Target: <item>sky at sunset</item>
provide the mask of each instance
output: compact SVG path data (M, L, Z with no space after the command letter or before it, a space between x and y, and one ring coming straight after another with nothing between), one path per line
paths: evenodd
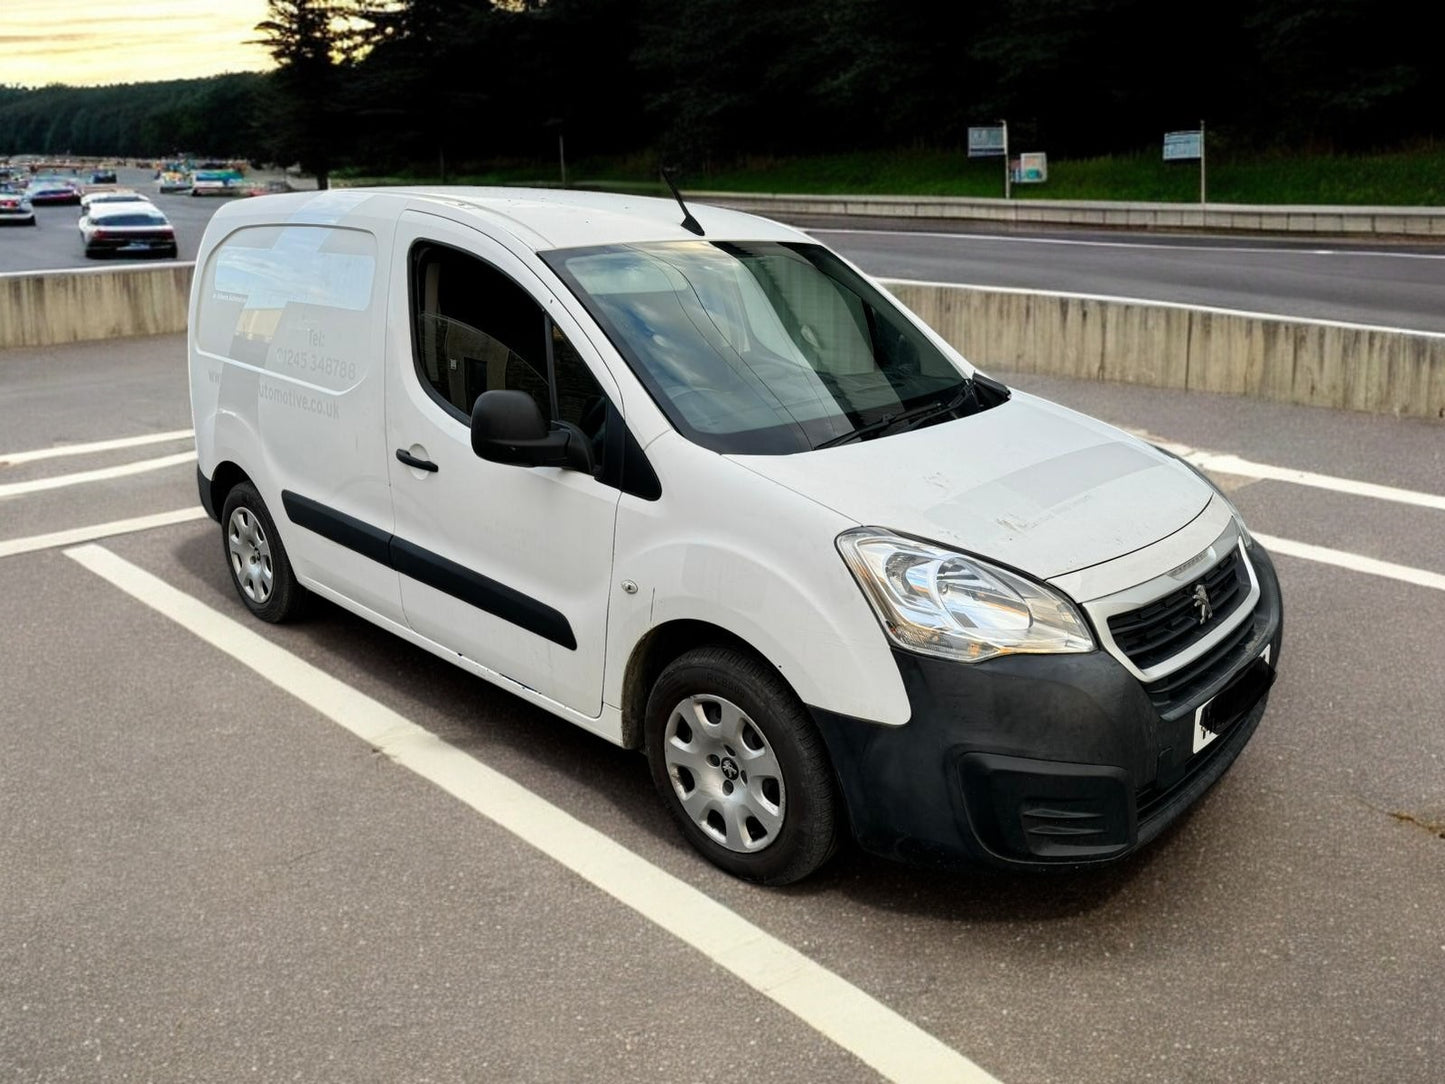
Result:
M265 17L266 0L0 0L0 84L27 86L52 84L93 85L195 77L270 67L269 56L261 46L243 44L257 36L253 27Z

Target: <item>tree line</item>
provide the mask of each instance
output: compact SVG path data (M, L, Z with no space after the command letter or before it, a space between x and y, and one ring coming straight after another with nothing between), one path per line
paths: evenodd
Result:
M181 148L212 154L390 171L411 167L454 172L507 160L543 160L564 136L569 155L651 153L697 172L747 156L964 145L967 127L1006 118L1018 138L1058 156L1094 155L1157 146L1161 132L1207 120L1212 133L1239 147L1351 151L1439 138L1445 77L1429 34L1409 34L1378 5L1361 0L1220 0L1193 13L1153 0L499 0L272 0L257 33L279 62L275 72L103 88L0 88L0 153L153 154Z

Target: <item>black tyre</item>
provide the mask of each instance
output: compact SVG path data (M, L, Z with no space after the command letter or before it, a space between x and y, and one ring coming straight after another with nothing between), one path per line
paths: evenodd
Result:
M797 881L821 867L837 844L838 808L831 766L822 740L802 704L770 665L731 647L710 646L690 650L667 666L652 687L646 710L645 744L655 785L686 838L715 865L741 878L776 886Z
M221 519L223 552L235 587L242 600L253 614L268 622L283 623L300 615L305 599L305 589L296 581L278 531L264 503L251 482L240 482L231 489L225 501Z

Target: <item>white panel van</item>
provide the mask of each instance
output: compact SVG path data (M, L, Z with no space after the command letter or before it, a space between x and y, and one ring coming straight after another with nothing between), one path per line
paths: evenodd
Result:
M194 279L188 346L201 501L221 527L222 550L242 602L264 621L293 619L308 595L320 596L616 744L645 750L658 791L685 835L710 861L743 878L783 884L814 871L847 835L874 852L924 863L1069 867L1118 859L1154 837L1224 772L1257 727L1278 662L1283 614L1274 568L1228 501L1194 469L1136 438L986 377L854 267L800 231L744 214L653 199L571 192L444 188L351 190L264 197L221 207L205 232Z

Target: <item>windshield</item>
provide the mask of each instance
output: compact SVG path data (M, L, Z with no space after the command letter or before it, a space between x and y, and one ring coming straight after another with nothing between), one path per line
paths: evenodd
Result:
M694 442L724 453L787 454L849 439L885 435L902 414L952 416L970 382L951 359L871 285L825 248L807 244L712 242L703 240L554 251L542 255L593 315L678 430Z

